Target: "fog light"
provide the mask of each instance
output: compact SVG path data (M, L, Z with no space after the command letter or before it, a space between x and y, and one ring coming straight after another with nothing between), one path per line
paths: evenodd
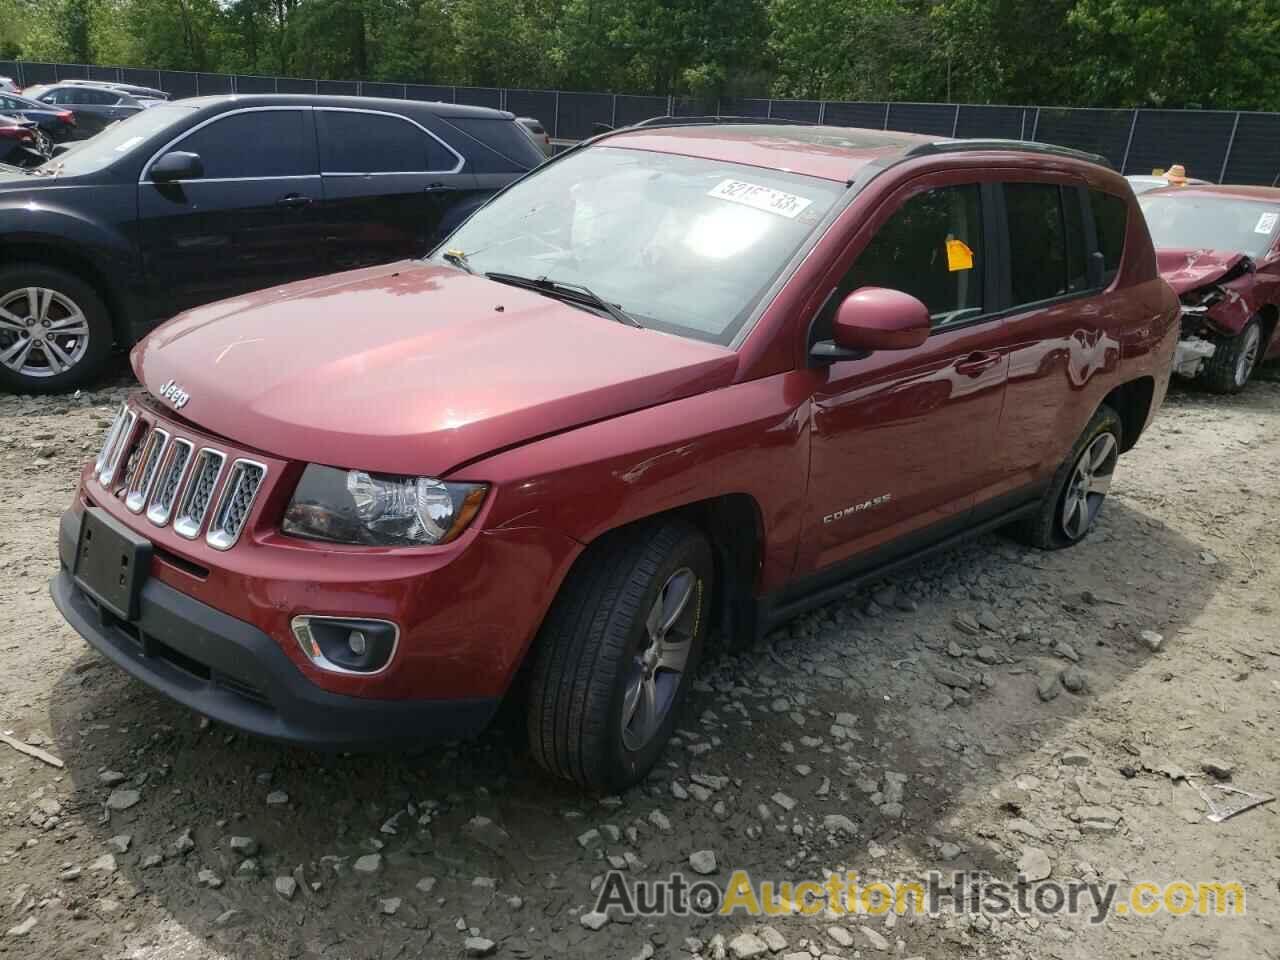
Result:
M399 627L390 621L304 615L293 618L291 626L297 643L308 660L316 666L329 672L365 675L375 674L387 668L394 656L398 643Z

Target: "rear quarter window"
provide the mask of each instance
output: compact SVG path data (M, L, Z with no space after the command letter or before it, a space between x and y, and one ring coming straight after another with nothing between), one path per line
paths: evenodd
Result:
M473 160L473 168L477 173L524 172L537 166L545 159L542 152L514 120L484 117L449 117L440 119L466 136L452 136L451 141L464 155Z
M1117 274L1123 253L1129 207L1128 203L1122 198L1096 190L1089 190L1089 201L1095 226L1098 250L1103 256L1103 284L1110 284Z

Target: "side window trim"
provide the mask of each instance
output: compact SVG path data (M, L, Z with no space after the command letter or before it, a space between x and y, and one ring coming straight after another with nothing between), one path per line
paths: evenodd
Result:
M314 109L320 112L331 113L355 113L387 117L402 121L414 127L435 141L457 160L452 169L408 171L335 171L325 170L321 159L320 172L323 176L394 176L426 174L450 175L460 173L465 165L465 158L456 150L441 138L411 117L388 111L359 108L321 106ZM319 141L319 128L317 124L317 141ZM324 157L322 148L319 156Z
M150 168L162 156L177 147L184 141L197 132L223 119L244 114L263 112L299 111L310 117L314 107L308 105L270 105L272 106L248 107L227 111L208 118L181 132L153 153L142 167L138 181L139 185L154 185L154 181L148 179ZM198 182L222 182L288 180L318 176L318 156L314 150L314 136L312 136L313 148L309 153L312 170L307 173L292 175L249 177L215 178L203 178ZM314 121L311 125L314 131Z

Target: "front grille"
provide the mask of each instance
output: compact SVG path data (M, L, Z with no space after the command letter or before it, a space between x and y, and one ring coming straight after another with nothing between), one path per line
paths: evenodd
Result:
M266 475L266 468L263 464L241 459L233 464L219 504L214 513L206 539L209 544L219 550L229 549L238 539L244 527L254 500Z
M188 465L194 448L190 441L179 438L174 441L168 455L159 471L155 494L147 511L147 517L153 523L160 526L167 524L171 516L185 471Z
M188 540L198 539L208 520L207 544L218 550L229 550L241 537L255 501L267 478L266 464L240 457L231 464L225 483L221 483L228 456L225 451L207 446L197 447L194 441L178 435L173 426L165 425L148 408L123 405L112 422L93 468L99 483L110 493L123 498L126 509L135 514L144 514L152 524L163 527L172 521L175 532Z
M194 539L198 536L210 507L225 460L225 454L209 448L202 448L197 455L174 521L174 531L188 539Z
M127 486L126 506L132 513L140 513L149 497L159 471L160 462L167 451L170 434L161 428L154 428L140 454L141 467L130 473L131 479Z

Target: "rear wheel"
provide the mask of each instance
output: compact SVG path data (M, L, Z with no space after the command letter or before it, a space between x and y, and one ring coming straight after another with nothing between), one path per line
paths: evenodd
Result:
M1245 388L1262 354L1262 324L1255 317L1233 338L1217 338L1215 354L1206 361L1203 373L1204 380L1213 391L1222 394L1236 394Z
M107 309L95 291L76 276L61 269L33 264L20 264L0 269L0 384L12 391L28 393L59 392L78 387L100 371L108 359L112 343L112 329Z
M1008 531L1016 539L1042 549L1060 549L1082 541L1094 527L1109 491L1122 443L1122 423L1118 414L1104 404L1098 410L1062 465L1057 471L1036 512L1012 525Z
M528 727L532 754L547 771L595 790L618 790L638 782L650 771L668 740L697 666L706 632L714 566L709 544L699 530L677 519L640 524L612 534L588 548L562 587L540 632L531 674L528 702Z

